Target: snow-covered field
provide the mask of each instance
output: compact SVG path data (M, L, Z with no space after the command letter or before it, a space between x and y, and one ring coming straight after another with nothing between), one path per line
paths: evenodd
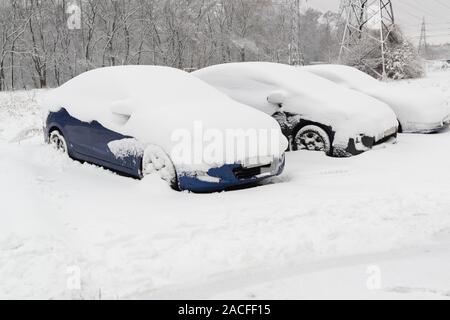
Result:
M350 159L333 159L321 154L302 152L288 154L285 174L257 188L217 194L201 195L174 192L163 182L151 177L141 181L124 178L94 166L65 159L45 145L40 132L41 116L34 98L39 92L0 93L0 298L126 299L191 298L197 299L222 298L423 298L450 299L450 131L435 135L400 135L398 142ZM450 72L442 72L414 82L424 86L441 88L450 100Z

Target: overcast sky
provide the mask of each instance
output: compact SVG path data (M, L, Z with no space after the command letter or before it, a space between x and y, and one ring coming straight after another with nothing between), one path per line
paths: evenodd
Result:
M421 26L423 17L425 17L428 31L427 30L428 42L437 44L450 42L450 0L392 0L393 7L397 22L402 28L410 39L415 42L418 42L420 34ZM339 8L340 0L307 0L308 6L316 8L325 11L331 10L336 12Z

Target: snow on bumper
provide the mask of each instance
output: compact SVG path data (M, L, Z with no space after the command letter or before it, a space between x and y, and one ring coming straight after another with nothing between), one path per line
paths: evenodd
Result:
M443 120L439 122L433 123L425 123L413 122L407 123L406 127L403 131L406 133L424 133L422 134L433 133L438 132L447 128L450 126L450 115Z
M285 165L285 157L284 155L280 158L273 159L267 163L263 162L258 165L250 165L240 164L226 165L208 170L207 172L185 172L178 175L179 186L180 190L184 190L201 193L208 192L215 192L229 189L235 187L249 185L260 182L268 178L279 175L283 172Z
M386 138L390 138L397 135L398 131L398 125L387 130L382 134L377 136L375 142L375 144L378 144L384 142L385 139L386 141Z
M333 156L338 157L348 157L358 155L363 153L372 149L376 146L384 143L391 142L395 142L397 136L398 130L397 126L386 130L381 134L375 137L371 137L363 134L358 135L356 138L351 138L349 141L347 146L334 146L333 152Z

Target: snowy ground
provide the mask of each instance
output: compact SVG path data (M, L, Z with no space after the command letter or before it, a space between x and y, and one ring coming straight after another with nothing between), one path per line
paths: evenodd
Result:
M396 145L387 145L358 157L347 159L332 159L320 154L301 152L288 154L286 173L258 188L210 195L198 195L171 191L163 182L153 178L138 181L121 177L103 169L65 159L45 145L39 131L41 118L35 99L36 92L0 93L0 298L61 298L65 299L168 298L198 299L219 298L415 298L450 299L450 131L437 135L402 135ZM443 88L450 100L450 72L435 73L416 83ZM77 288L78 274L82 287Z

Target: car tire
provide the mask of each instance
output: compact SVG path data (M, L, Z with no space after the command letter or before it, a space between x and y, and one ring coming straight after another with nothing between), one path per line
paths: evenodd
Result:
M299 129L293 140L293 150L296 151L301 150L305 150L323 152L330 155L332 149L331 140L329 136L326 131L318 126L314 125L308 125Z
M68 156L69 155L68 146L67 142L64 136L59 130L55 129L50 132L49 137L49 144L57 151L63 154Z
M177 176L175 167L169 156L167 154L163 149L157 146L152 145L146 148L143 155L141 172L142 178L150 175L157 174L159 175L161 179L166 181L173 189L177 189Z

